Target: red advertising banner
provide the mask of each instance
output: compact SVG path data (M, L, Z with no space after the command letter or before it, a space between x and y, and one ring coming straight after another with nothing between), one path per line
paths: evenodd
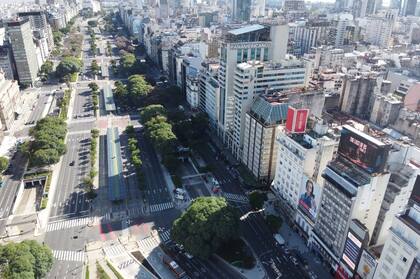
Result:
M292 107L289 106L287 114L286 129L288 132L293 133L304 133L306 128L307 120L309 112L309 109L296 109Z

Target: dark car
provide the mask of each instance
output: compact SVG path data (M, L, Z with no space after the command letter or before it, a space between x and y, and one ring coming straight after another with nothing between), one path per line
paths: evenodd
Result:
M73 160L74 161L70 162L70 164L68 165L73 166L75 165L75 161Z

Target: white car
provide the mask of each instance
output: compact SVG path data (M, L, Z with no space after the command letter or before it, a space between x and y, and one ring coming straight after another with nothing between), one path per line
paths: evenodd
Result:
M188 259L192 259L193 257L194 256L186 252L184 254Z
M184 196L180 194L175 194L175 196L173 196L177 199L182 200L184 199Z

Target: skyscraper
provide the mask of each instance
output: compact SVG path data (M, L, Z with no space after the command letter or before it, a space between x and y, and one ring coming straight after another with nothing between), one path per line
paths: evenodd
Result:
M232 20L235 21L241 22L248 21L250 20L251 10L251 0L233 0L232 3Z
M14 60L16 64L18 79L21 84L31 85L35 82L37 75L38 69L38 65L36 51L31 28L30 26L29 19L20 19L15 21L11 21L7 23L8 34L9 34Z
M219 135L223 137L227 144L232 144L232 139L229 140L226 133L233 127L234 117L234 76L237 64L251 60L260 61L271 61L276 63L284 59L287 49L288 25L281 22L274 22L269 25L258 25L260 24L249 25L236 29L230 30L225 32L221 45L220 65L218 78L220 86L220 92Z
M402 16L414 15L416 10L417 0L401 0L400 5L399 15Z

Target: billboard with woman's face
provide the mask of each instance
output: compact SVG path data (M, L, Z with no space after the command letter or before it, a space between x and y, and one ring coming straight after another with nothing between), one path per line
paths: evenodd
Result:
M318 211L318 207L320 203L321 195L322 190L320 186L306 176L303 176L300 189L299 199L299 203L298 208L303 213L314 222L315 222Z

